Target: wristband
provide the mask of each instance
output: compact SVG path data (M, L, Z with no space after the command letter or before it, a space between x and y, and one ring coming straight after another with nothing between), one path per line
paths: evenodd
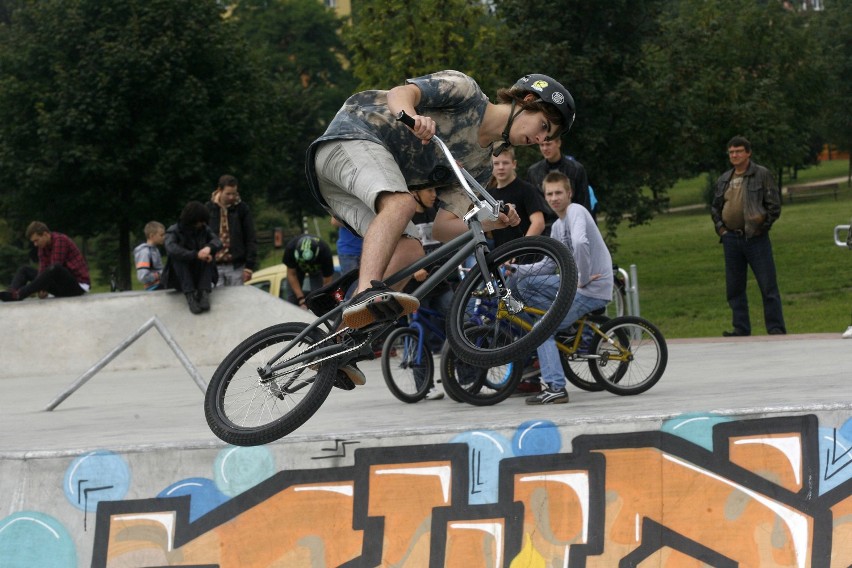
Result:
M300 305L306 302L306 298L303 296L299 296L301 297L297 297L297 301L298 301Z

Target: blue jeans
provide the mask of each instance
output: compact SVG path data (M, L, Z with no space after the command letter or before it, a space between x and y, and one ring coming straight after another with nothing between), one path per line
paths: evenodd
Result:
M727 300L732 312L732 323L735 331L745 334L751 334L751 328L746 288L748 266L752 269L762 296L764 312L764 318L767 331L777 330L786 333L786 328L783 316L780 292L778 286L771 242L768 234L750 238L729 232L722 236L726 275L726 290Z
M560 275L547 275L520 279L518 283L518 290L528 304L545 310L552 302L559 283ZM541 373L541 377L551 390L557 390L565 388L566 382L559 352L556 343L555 337L551 336L540 345L537 350ZM568 312L557 330L564 330L568 328L579 318L595 310L605 308L609 300L593 298L577 293Z

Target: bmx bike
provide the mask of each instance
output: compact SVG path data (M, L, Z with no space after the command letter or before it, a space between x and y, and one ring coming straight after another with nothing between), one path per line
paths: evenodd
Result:
M456 290L447 319L447 337L458 357L466 363L481 367L504 364L532 351L555 330L570 307L576 290L577 272L571 253L564 244L546 237L531 237L519 239L490 250L482 227L482 220L496 220L502 207L470 174L459 166L446 145L437 135L432 139L473 206L463 218L469 229L411 265L384 279L384 284L393 286L406 280L422 268L439 265L411 294L420 299L453 273L463 260L472 255L476 261L475 267ZM347 390L356 387L339 368L355 362L375 358L372 343L383 338L395 327L396 321L384 321L353 329L342 325L342 313L347 304L334 294L334 283L311 294L307 300L310 308L318 317L310 324L299 322L277 324L255 333L235 347L218 366L207 388L204 404L206 420L212 432L222 440L233 445L250 446L270 443L293 432L313 416L325 401L334 386ZM511 342L502 341L498 333L491 338L471 337L466 333L469 306L473 297L483 295L497 302L504 314L517 314L525 307L523 300L507 283L499 268L507 262L533 264L561 277L554 301L532 331ZM404 115L401 120L411 126L414 120Z

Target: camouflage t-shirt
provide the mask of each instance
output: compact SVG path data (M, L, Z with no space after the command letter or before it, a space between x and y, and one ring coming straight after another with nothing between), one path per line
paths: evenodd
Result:
M315 141L308 153L309 178L313 178L313 158L317 144L324 141L339 139L358 139L372 141L382 145L393 155L410 189L441 186L456 181L443 153L435 144L424 145L407 127L392 116L387 106L387 91L373 90L358 93L350 97L338 112L322 137ZM422 93L416 110L419 114L431 117L436 122L436 132L449 148L456 160L484 186L491 175L491 154L493 145L483 148L478 144L478 133L488 101L486 96L472 78L460 72L449 70L409 79L407 83L416 85Z

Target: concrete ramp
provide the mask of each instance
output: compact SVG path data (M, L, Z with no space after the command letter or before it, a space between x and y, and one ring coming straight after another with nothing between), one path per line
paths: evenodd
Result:
M78 298L34 299L1 305L2 321L0 330L0 378L11 377L83 373L135 332L153 316L157 316L194 366L216 366L232 348L252 333L274 324L289 321L313 321L313 315L253 287L216 288L211 296L211 311L198 315L190 314L183 294L172 291L107 293L91 294ZM107 368L112 371L180 367L180 362L156 329L152 328L110 362Z

